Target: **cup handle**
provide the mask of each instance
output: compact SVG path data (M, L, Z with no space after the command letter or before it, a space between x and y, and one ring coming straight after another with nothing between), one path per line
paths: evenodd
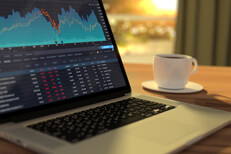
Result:
M196 73L198 69L198 63L196 59L194 58L192 58L192 63L194 63L194 68L192 72L190 73L192 74Z

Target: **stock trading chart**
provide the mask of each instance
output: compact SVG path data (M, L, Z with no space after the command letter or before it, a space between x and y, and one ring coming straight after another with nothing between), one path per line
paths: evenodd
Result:
M111 39L110 32L103 13L104 12L98 0L5 0L1 0L0 11L0 115L6 113L29 108L70 99L87 95L97 93L124 86L125 82L115 52L115 47Z
M52 2L50 5L46 4L42 1L38 2L37 1L27 7L21 7L20 1L16 1L11 4L9 3L11 7L5 7L10 9L1 9L0 14L0 23L5 23L0 25L0 48L14 47L47 45L58 44L71 43L90 42L105 41L106 39L101 25L98 20L94 9L89 9L83 10L84 6L77 6L70 3L56 3ZM48 7L51 5L54 7Z

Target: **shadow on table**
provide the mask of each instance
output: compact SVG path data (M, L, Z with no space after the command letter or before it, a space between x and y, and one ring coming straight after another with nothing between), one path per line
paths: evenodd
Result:
M210 107L223 110L230 111L231 111L231 99L230 97L214 94L207 94L209 93L205 90L200 91L200 92L188 94L168 93L153 91L143 88L144 90L149 92L152 93L156 94L165 98L171 99L179 101L193 104Z

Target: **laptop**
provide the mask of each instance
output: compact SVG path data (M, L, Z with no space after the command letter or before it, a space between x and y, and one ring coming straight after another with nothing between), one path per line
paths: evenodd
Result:
M39 153L60 154L66 153L71 154L88 154L92 153L99 154L133 154L174 153L186 148L201 139L229 124L231 120L231 113L214 109L189 104L172 100L132 93L107 17L101 0L9 0L1 1L0 24L0 136L9 141Z

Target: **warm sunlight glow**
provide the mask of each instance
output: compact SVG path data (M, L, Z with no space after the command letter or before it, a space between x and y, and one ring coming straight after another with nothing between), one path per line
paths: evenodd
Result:
M176 0L152 0L153 4L156 5L159 9L170 10L168 11L172 10L176 10L176 4L177 4Z
M144 9L144 13L151 15L160 16L176 16L177 4L177 0L141 0L140 4L138 5Z

